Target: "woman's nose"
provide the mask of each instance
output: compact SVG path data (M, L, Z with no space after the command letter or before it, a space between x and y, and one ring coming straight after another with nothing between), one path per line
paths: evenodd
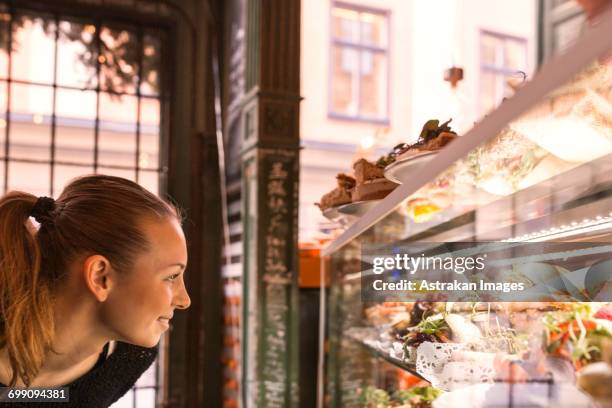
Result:
M174 300L175 307L179 309L186 309L190 306L191 302L191 300L188 294L184 284L182 284L181 287Z

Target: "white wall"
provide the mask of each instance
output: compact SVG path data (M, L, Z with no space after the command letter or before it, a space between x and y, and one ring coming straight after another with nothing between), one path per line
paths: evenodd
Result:
M330 12L331 4L329 0L307 0L302 2L302 55L301 68L302 76L301 93L304 98L301 105L301 136L306 139L356 144L364 137L374 134L381 125L328 118L329 53L330 49ZM408 131L409 115L411 110L410 99L405 97L410 88L410 27L403 22L410 21L410 2L405 0L373 0L367 1L359 0L348 3L390 12L389 21L390 92L389 119L390 130L388 140L401 140Z
M415 100L411 126L412 134L417 134L426 120L436 118L443 120L453 117L452 127L462 133L469 129L480 116L478 102L480 60L479 37L481 29L507 35L521 37L527 39L528 57L527 75L531 76L535 65L537 49L537 0L439 0L434 2L410 2L414 5L412 38L414 42L413 72L411 97ZM442 81L444 70L454 64L464 69L464 78L457 87L458 96L454 96L447 82Z

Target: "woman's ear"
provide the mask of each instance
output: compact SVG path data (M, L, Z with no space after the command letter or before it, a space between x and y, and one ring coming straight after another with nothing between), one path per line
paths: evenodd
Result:
M88 288L100 302L106 301L114 282L115 275L110 263L107 258L101 255L91 255L84 260L82 271L85 283Z

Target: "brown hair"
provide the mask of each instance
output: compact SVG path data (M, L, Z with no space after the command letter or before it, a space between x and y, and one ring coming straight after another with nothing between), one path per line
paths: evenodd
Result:
M100 175L87 175L72 180L55 202L48 200L49 211L40 216L34 207L39 197L24 192L12 191L0 199L0 349L6 347L13 374L9 386L14 386L19 376L27 387L38 373L48 350L53 351L52 344L54 332L53 311L52 307L54 290L66 275L69 265L82 255L99 254L105 256L117 271L130 272L137 255L148 249L149 245L141 226L144 220L161 220L174 218L182 223L183 217L178 208L154 195L136 183L119 177ZM33 208L41 225L38 231L30 218Z

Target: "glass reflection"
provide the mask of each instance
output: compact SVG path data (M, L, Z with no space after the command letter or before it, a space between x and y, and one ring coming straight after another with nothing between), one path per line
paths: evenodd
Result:
M137 36L133 31L122 29L117 29L103 26L100 33L100 46L101 52L97 59L100 66L100 73L101 89L107 91L121 93L135 93L137 88L139 71L140 51Z
M64 20L59 22L59 27L57 71L57 81L59 85L93 89L97 88L97 78L96 65L98 52L95 39L96 33L96 27L92 24Z
M144 95L159 95L160 81L161 80L160 76L162 44L162 33L156 33L154 34L145 34L143 38L142 77L140 88L140 93Z
M47 17L24 15L15 15L13 19L12 29L11 60L11 74L12 78L18 80L48 84L52 84L54 79L55 42L56 28L55 23L51 17Z

